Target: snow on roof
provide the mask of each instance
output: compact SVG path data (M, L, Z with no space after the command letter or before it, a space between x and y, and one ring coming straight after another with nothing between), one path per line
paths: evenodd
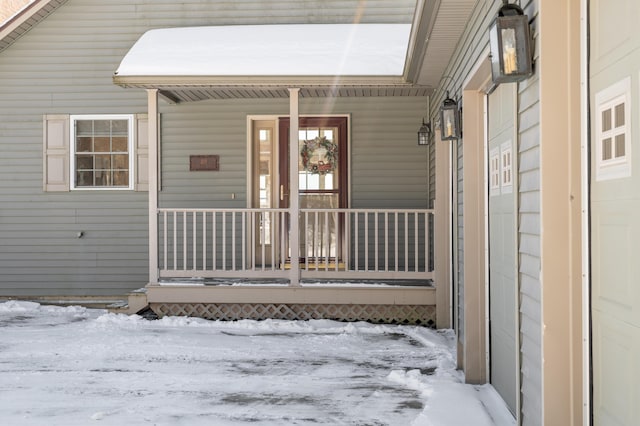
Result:
M307 25L265 25L194 27L149 30L139 39L125 56L116 72L117 76L399 76L403 73L411 26L407 24L311 24Z

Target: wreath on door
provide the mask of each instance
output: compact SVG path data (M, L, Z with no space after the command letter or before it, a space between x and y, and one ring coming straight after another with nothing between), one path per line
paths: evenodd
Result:
M301 153L303 169L309 173L322 175L333 172L337 166L338 156L338 149L337 145L329 140L324 136L318 136L316 138L304 141ZM323 159L313 163L311 160L314 156L315 151L321 148L324 152Z

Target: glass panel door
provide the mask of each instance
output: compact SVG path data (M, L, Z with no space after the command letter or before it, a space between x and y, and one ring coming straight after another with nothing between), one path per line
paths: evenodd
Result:
M300 253L302 260L310 263L339 261L342 256L344 241L344 215L333 209L343 208L347 207L347 119L343 117L306 117L300 119L298 142L298 179L301 214L300 219ZM280 119L280 159L281 207L289 207L288 172L289 119Z
M274 192L276 175L274 174L275 168L275 122L266 120L253 121L253 189L253 195L252 206L262 209L267 209L275 206ZM255 260L257 265L271 265L273 257L272 252L277 245L275 240L277 219L273 213L263 211L257 214L254 227L256 231L255 244Z

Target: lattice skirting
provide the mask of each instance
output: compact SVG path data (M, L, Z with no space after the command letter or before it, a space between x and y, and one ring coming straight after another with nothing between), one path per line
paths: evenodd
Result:
M284 304L262 303L258 304L244 303L211 304L189 303L151 303L150 307L159 317L168 316L187 316L218 320L230 320L251 319L255 320L274 319L297 320L322 319L329 319L343 321L366 321L376 323L411 324L434 327L436 318L436 307L432 305L371 305L327 304Z

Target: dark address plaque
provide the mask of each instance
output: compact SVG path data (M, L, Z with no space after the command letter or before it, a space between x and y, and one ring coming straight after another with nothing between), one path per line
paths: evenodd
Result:
M219 155L190 155L190 171L219 171Z

